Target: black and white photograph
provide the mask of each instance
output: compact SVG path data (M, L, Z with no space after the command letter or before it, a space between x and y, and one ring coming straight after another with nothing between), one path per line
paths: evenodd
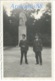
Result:
M3 77L6 78L10 78L15 77L20 78L18 77L22 78L23 76L23 78L27 77L40 78L40 77L42 78L46 77L44 78L50 77L51 79L52 73L52 57L51 48L52 50L51 41L51 28L52 30L51 25L52 27L51 22L51 15L52 17L51 12L52 14L51 10L52 6L51 7L51 2L41 2L29 1L25 2L24 0L24 2L20 1L22 2L16 1L3 1Z

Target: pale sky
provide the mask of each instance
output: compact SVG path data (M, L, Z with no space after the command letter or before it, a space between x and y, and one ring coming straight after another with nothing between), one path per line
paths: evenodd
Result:
M3 4L6 10L8 16L12 15L11 14L11 12L13 9L11 6L12 4L17 5L24 4L22 3L26 3L28 2L24 2L18 1L20 2L14 1L4 1ZM30 15L32 16L36 19L40 19L44 12L47 10L46 5L48 3L43 3L43 2L41 3L45 6L42 8L41 8L38 14L35 12ZM34 4L33 2L29 2L29 3Z

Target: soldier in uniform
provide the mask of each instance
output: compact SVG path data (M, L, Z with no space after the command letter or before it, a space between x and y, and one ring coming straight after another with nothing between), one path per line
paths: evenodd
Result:
M20 64L22 64L23 58L24 55L25 57L25 63L28 64L27 57L28 45L25 34L22 34L22 40L21 40L19 45L21 49L21 57Z
M36 64L39 64L39 61L41 66L42 64L42 58L41 54L42 48L42 44L41 40L37 34L35 37L35 39L33 45L33 51L35 52Z

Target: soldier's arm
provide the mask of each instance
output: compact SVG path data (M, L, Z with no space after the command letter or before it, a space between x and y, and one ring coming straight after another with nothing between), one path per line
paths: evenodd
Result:
M35 49L35 41L34 39L33 46L33 52Z
M42 40L40 39L41 50L43 47Z

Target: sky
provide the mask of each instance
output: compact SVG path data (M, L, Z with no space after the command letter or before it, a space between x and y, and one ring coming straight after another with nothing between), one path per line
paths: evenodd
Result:
M5 1L3 2L3 5L4 6L8 16L11 16L11 12L14 9L14 6L16 8L18 5L27 3L27 2L21 2L20 0L18 3L17 1ZM34 17L35 19L37 19L37 20L41 18L43 14L47 10L47 7L46 6L49 3L43 3L42 1L41 3L29 2L28 3L35 5L36 4L38 5L38 4L42 4L43 6L40 9L38 13L38 14L36 12L38 8L36 8L36 11L34 13L31 14L31 17ZM37 6L36 6L37 7Z

